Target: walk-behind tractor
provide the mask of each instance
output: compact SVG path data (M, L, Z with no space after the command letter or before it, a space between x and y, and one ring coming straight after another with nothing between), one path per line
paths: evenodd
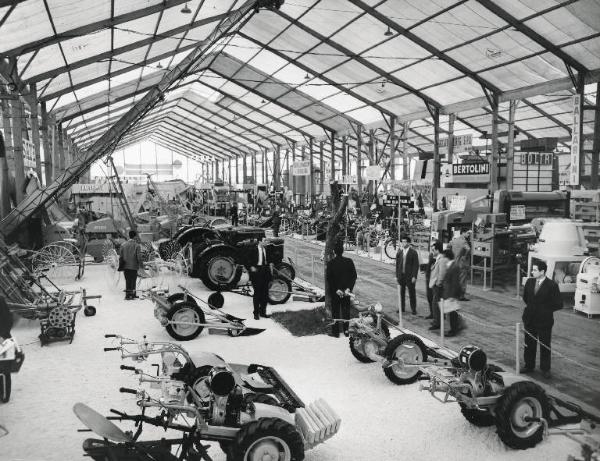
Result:
M149 296L155 303L154 315L166 329L167 333L173 338L180 341L195 339L207 326L209 333L224 332L230 336L249 336L261 333L265 329L251 328L244 325L244 320L219 310L223 304L223 296L219 293L212 294L207 302L194 295L184 287L179 285L182 292L170 294L151 288Z
M111 419L136 421L136 434L123 432L115 425L82 403L74 405L74 412L83 423L104 439L87 439L82 446L87 455L98 461L107 459L122 460L210 460L204 440L217 442L226 454L229 461L258 460L302 461L305 452L336 434L342 420L323 399L306 406L274 368L255 364L247 365L227 363L217 355L209 353L190 354L177 343L136 341L115 335L106 335L119 343L104 350L120 350L122 356L142 363L152 355L160 355L162 359L157 375L149 374L147 370L123 365L120 369L134 371L139 377L139 383L150 383L156 391L121 388L121 392L135 394L142 411L137 415L130 415L114 410ZM138 442L144 423L182 432L182 438ZM146 414L155 409L155 415Z
M406 384L421 380L429 381L420 388L426 390L443 403L458 402L464 417L471 423L479 427L496 426L499 437L507 446L517 449L525 449L536 446L548 431L549 427L577 423L594 417L584 412L575 405L546 394L543 388L526 377L507 372L495 365L488 364L486 354L480 349L474 346L463 347L458 354L436 344L405 329L400 329L383 317L381 305L376 304L359 311L359 317L350 321L350 351L361 362L381 361L386 377L395 384ZM396 330L401 333L391 339L390 329ZM560 429L555 433L569 433L570 430ZM564 409L568 410L569 416L563 413Z

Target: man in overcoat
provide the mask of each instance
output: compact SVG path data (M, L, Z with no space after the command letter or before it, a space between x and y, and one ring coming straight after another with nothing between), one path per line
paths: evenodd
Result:
M400 287L401 307L403 313L405 310L405 297L406 289L408 288L411 310L412 314L416 316L416 291L415 286L419 269L419 258L417 252L410 245L411 239L407 236L401 236L401 245L396 256L396 276L397 282Z
M349 294L353 290L357 277L355 266L353 260L343 256L343 241L338 241L334 247L335 257L327 263L326 274L332 302L332 315L334 322L332 329L331 336L339 337L339 322L334 319L346 319L343 323L343 332L348 337L348 330L350 310L350 299Z

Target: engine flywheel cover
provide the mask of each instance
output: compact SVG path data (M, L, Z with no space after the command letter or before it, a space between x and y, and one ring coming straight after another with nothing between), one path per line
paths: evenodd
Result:
M74 319L74 315L68 307L64 306L57 306L50 311L48 317L48 321L51 327L58 328L66 328L72 325Z

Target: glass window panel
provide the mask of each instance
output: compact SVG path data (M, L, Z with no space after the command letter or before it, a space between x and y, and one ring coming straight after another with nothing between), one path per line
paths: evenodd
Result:
M370 15L364 15L355 20L346 27L331 37L331 39L341 45L355 53L359 54L368 49L389 38L383 34L388 30L384 24Z
M456 0L437 0L434 2L429 1L425 2L418 0L408 0L401 2L384 2L383 5L377 7L377 10L404 27L409 27L418 22L434 14L443 9L456 4Z
M586 67L590 69L596 69L600 67L600 38L595 38L580 43L569 46L563 48L564 51Z
M342 113L364 106L364 103L353 97L347 94L343 93L338 94L322 100L322 103L329 106Z
M481 86L468 78L465 78L448 83L442 84L422 91L428 96L444 105L484 96Z
M330 79L338 82L341 84L357 84L370 81L380 77L380 75L363 65L352 61L345 63L323 74Z
M315 99L320 100L332 95L339 93L340 91L339 89L318 78L314 78L309 80L304 84L296 88L301 92L306 94Z
M387 72L393 71L427 57L431 54L407 38L399 35L391 39L372 49L362 55L375 65Z
M401 97L379 102L379 105L383 108L389 111L398 115L408 114L421 111L425 109L424 103L421 99L416 96L411 95L407 95Z
M59 67L64 66L64 61L60 52L58 45L51 45L42 49L36 56L25 72L22 77L25 81L43 73L51 71Z
M62 33L69 30L102 20L110 19L111 11L111 2L107 0L97 1L82 1L74 2L71 0L48 0L48 5L55 26L58 33Z
M481 73L481 77L494 84L504 91L523 87L551 80L563 78L567 77L564 68L564 63L561 68L549 64L549 60L550 56L546 53L526 60L509 65L504 67Z
M259 69L269 75L273 75L277 71L285 66L287 62L286 60L268 51L264 50L254 56L248 63L250 65L255 68ZM301 72L298 68L299 75Z
M147 39L153 36L157 22L159 17L158 13L121 24L114 27L114 47L118 48L137 42Z
M110 51L110 39L111 35L109 30L105 30L63 41L61 45L68 63L72 64L108 51Z
M322 2L310 10L304 15L300 19L303 24L317 31L323 35L329 35L360 15L365 13L364 11L345 0L328 0L326 3Z
M432 58L393 74L393 76L398 78L413 87L418 89L425 87L454 78L464 75L454 68L433 56Z
M345 115L347 115L357 120L363 124L375 123L383 120L379 111L370 106L366 106L361 108L350 111Z

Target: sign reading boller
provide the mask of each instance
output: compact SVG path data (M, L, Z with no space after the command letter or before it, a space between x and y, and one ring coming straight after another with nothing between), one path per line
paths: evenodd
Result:
M303 160L301 161L297 161L292 164L292 175L295 176L310 176L311 162L310 160Z
M580 147L581 117L581 98L579 94L573 96L573 112L572 137L570 167L570 185L579 185L580 167L579 161Z

